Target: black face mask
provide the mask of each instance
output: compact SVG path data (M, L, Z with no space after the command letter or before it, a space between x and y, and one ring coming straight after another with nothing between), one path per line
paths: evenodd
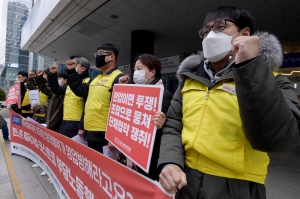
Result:
M104 66L108 63L112 61L112 60L106 63L105 61L105 57L110 55L112 54L107 54L109 55L98 55L97 54L95 63L97 68L100 68Z

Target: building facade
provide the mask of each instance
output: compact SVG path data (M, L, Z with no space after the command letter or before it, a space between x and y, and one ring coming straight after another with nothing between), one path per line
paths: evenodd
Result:
M40 56L37 54L32 53L27 50L21 50L21 43L22 27L27 19L30 9L31 0L1 0L0 5L0 59L0 87L6 91L13 85L16 78L18 72L22 70L27 71L42 69L46 68L52 65L53 61Z

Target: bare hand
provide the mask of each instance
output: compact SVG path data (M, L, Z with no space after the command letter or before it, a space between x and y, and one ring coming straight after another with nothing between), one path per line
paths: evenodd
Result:
M82 137L83 137L84 131L85 130L79 129L78 131L78 135Z
M57 65L52 65L51 67L50 65L49 71L50 69L50 73L55 74L53 73L57 73L58 69Z
M25 82L23 81L27 78L22 76L23 75L18 75L17 77L18 81L23 82Z
M166 118L165 114L162 112L156 112L152 119L154 122L157 128L157 129L161 129L163 126L165 122Z
M66 61L66 67L68 70L72 70L75 69L77 64L76 63L74 60L68 60L70 61Z
M34 78L36 76L34 72L30 72L29 74L28 72L28 78Z
M159 181L162 186L167 192L171 194L175 193L183 187L187 185L186 175L185 174L181 169L181 168L176 165L168 165L164 167L159 176Z
M42 71L44 70L39 70L37 71L36 72L37 76L42 76L44 72Z
M108 145L109 150L112 151L116 150L115 146L109 142Z
M256 57L259 55L260 41L258 36L239 36L234 39L232 43L235 54L235 61L237 64L248 60Z
M130 77L126 75L127 76L123 76L119 78L119 84L128 84L130 80Z
M35 104L31 104L31 110L33 110L33 108L37 105Z

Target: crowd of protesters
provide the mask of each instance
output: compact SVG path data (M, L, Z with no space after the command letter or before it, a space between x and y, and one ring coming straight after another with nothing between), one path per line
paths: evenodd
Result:
M180 65L178 71L179 87L173 96L165 87L163 95L162 110L155 113L152 118L157 129L149 173L145 173L120 152L117 161L152 179L158 181L167 192L176 193L176 198L193 199L231 198L260 199L266 198L265 183L269 161L268 152L286 151L300 146L299 126L300 116L300 104L290 82L284 77L276 72L282 63L282 50L277 38L268 33L253 33L253 17L245 10L231 6L223 6L211 11L205 18L203 28L199 30L199 35L203 40L203 51L186 58ZM163 67L157 57L144 53L137 56L134 65L134 72L132 80L117 68L117 60L120 51L114 44L104 43L98 47L95 56L95 66L101 70L101 74L91 79L88 74L90 63L85 57L79 57L66 61L66 71L58 71L58 66L54 65L47 69L29 73L20 71L16 79L21 82L21 110L14 104L10 108L25 117L31 117L39 123L45 123L47 128L70 138L78 135L84 138L91 149L103 154L103 147L107 145L110 150L117 149L105 139L106 128L112 91L115 84L139 84L163 86L161 72ZM40 105L30 104L28 92L33 89L39 89Z

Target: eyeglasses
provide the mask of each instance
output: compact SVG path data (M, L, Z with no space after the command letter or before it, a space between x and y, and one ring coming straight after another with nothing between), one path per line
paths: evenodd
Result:
M94 53L95 58L96 57L100 55L111 55L112 53L113 52L103 51L99 50L97 53Z
M229 19L221 19L216 21L215 21L213 25L211 26L206 26L202 28L198 31L199 35L201 38L205 38L209 33L212 29L215 33L221 32L225 29L226 25L227 20L228 21L235 24L235 22Z

